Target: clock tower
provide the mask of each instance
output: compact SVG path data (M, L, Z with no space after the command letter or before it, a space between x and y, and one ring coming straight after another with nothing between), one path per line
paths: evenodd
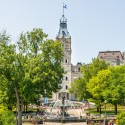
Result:
M57 96L59 100L62 96L62 94L65 94L66 99L70 99L70 96L68 92L68 88L70 87L71 79L71 51L72 53L71 46L71 36L69 34L67 27L67 20L64 15L65 14L63 14L60 20L60 22L59 31L57 36L56 39L60 41L61 43L62 41L64 54L62 65L64 69L65 72L64 77L62 81L62 85L61 85L62 87Z
M71 82L72 82L76 79L82 76L82 74L80 72L80 67L83 65L79 62L78 61L77 65L72 65L71 60L71 52L72 54L71 45L71 37L68 31L67 26L67 20L64 15L64 12L60 20L59 29L58 35L56 37L57 40L61 42L62 42L63 50L64 54L62 63L62 67L63 67L65 72L63 78L61 86L61 88L57 93L53 93L53 95L52 99L55 100L62 99L62 98L65 94L65 98L71 100L76 100L76 96L75 98L74 94L69 93L69 89L71 86Z

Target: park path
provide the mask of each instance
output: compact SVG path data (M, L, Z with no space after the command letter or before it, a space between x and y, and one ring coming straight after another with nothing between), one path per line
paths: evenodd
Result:
M50 122L46 122L43 124L38 124L41 125L88 125L84 122L72 123L56 123ZM34 125L32 124L22 124L25 125Z
M85 123L81 122L78 122L80 123L45 123L45 125L88 125L84 122Z

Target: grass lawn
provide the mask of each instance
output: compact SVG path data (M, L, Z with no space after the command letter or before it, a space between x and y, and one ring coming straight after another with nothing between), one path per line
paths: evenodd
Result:
M113 105L107 104L106 109L106 114L111 115L115 115L115 109ZM123 111L125 111L125 107L123 106L118 106L117 109L118 114L119 113ZM99 111L98 113L96 108L92 108L94 109L89 109L90 113L93 114L100 114ZM105 114L105 110L103 106L102 106L101 110L102 114Z

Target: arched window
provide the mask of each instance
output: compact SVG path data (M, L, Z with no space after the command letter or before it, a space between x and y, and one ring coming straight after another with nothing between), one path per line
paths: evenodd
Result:
M66 89L68 89L68 86L66 84Z
M61 99L61 93L58 93L58 99Z
M78 72L80 72L80 66L78 69Z
M62 31L62 35L65 36L66 35L64 31Z
M69 99L69 93L67 93L67 99Z
M67 60L66 58L65 63L68 63L68 59Z
M66 75L66 80L67 82L68 78Z

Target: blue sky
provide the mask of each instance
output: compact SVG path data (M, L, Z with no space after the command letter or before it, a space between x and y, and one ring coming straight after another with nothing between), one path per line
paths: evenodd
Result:
M72 63L75 64L78 62L87 63L91 62L91 58L97 57L99 51L105 51L109 50L113 51L118 50L122 52L125 51L125 0L0 0L0 31L6 29L8 34L12 35L12 42L16 42L21 32L31 31L34 27L42 28L44 32L48 34L50 39L55 39L56 36L59 30L59 21L62 15L62 7L63 3L67 4L68 9L65 9L65 16L68 22L68 30L71 36L72 40Z

